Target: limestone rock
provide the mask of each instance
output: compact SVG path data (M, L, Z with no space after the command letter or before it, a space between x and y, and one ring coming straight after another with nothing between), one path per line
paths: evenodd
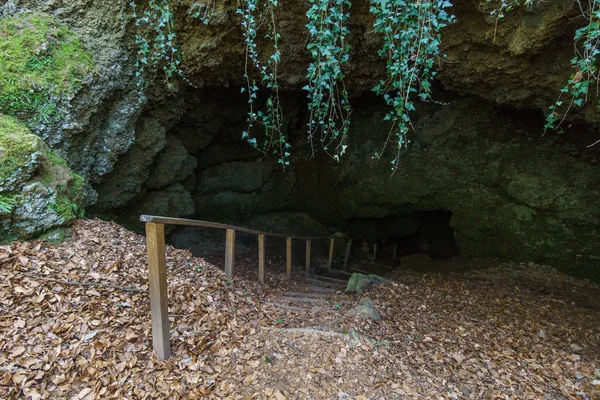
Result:
M99 194L99 198L94 207L94 211L102 212L122 207L126 205L143 191L143 186L150 176L151 167L158 153L167 145L166 130L155 118L142 118L138 123L135 131L136 141L124 157L120 158L113 171L106 176L102 183L94 187Z
M135 217L144 214L171 217L184 217L192 215L195 209L194 202L189 192L186 191L181 184L177 184L160 191L148 192L144 197L141 202L137 203L132 213Z
M75 218L82 216L85 197L83 189L85 183L83 179L71 171L64 160L51 151L41 139L34 135L20 122L13 118L0 115L0 177L0 182L4 182L0 189L0 243L18 239L31 239L53 229L69 226Z
M180 140L173 136L167 136L167 143L165 148L159 155L155 165L146 184L152 189L161 189L174 184L185 180L193 172L197 165L197 160L188 153L185 147Z

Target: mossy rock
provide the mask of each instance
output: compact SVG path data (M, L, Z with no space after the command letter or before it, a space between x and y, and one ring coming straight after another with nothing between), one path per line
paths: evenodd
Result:
M59 23L52 16L36 13L28 13L0 19L0 113L8 114L26 119L32 118L37 121L48 123L58 116L57 106L61 99L79 89L89 78L95 69L92 58L75 34Z
M360 273L353 273L350 278L347 285L346 292L349 293L361 293L368 288L379 284L385 282L385 278L373 274L369 275L365 275Z
M0 115L0 192L14 192L26 181L31 178L42 163L43 155L39 144L40 139L31 133L25 125L16 119L6 116Z
M50 150L40 138L30 132L23 123L14 118L0 114L0 243L20 239L30 239L38 236L45 232L62 227L68 227L74 219L83 216L85 196L83 189L85 185L84 179L71 171L66 162Z

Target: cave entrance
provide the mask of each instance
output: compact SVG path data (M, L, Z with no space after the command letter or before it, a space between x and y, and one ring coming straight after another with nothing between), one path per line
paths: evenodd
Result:
M419 211L404 215L399 215L381 218L356 218L348 221L346 229L352 237L356 238L358 242L354 254L359 257L373 254L373 245L378 244L378 257L392 258L394 246L396 246L398 258L420 253L425 254L434 259L449 259L459 254L454 237L454 230L450 224L452 212L441 210L433 211Z

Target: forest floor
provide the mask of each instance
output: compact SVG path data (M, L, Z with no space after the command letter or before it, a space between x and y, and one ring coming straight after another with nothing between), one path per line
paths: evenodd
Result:
M390 280L359 295L343 295L341 283L330 279L326 297L310 292L307 297L321 300L296 307L288 294L317 290L318 283L308 283L299 266L291 282L284 279L283 262L271 260L265 286L256 281L255 257L250 253L236 256L236 278L231 280L204 259L192 257L188 250L167 249L172 358L164 363L152 353L145 239L112 223L92 220L77 222L72 240L60 245L37 242L14 243L0 248L0 398L5 399L142 399L146 398L327 399L600 399L600 286L563 275L551 268L530 264L504 264L494 261L429 262L417 257L408 258L386 277ZM370 298L382 319L377 322L348 311L363 298ZM471 264L457 273L457 263ZM426 269L421 263L436 264Z

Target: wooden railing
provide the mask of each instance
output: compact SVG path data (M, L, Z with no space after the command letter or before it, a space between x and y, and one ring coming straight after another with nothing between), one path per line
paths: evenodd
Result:
M311 240L329 240L329 254L327 268L331 270L332 264L335 238L331 236L325 237L309 237L286 235L278 233L266 232L248 228L219 223L176 218L142 215L139 219L146 224L146 233L149 267L149 282L151 309L153 348L161 360L165 360L171 357L169 330L166 263L164 225L192 226L222 229L226 230L225 266L224 270L228 277L232 278L234 272L235 242L236 232L256 234L258 238L258 280L264 284L265 246L265 236L281 237L286 239L286 276L291 279L292 265L292 240L306 240L305 269L309 273L311 254Z

